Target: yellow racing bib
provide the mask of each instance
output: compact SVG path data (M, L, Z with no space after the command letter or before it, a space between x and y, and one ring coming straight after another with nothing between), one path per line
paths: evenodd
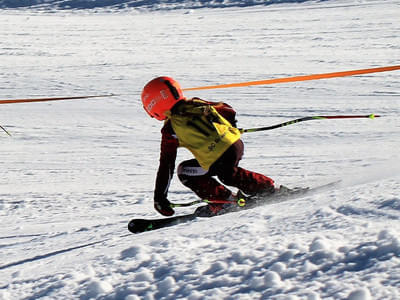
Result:
M204 169L208 170L213 163L234 143L240 139L240 131L234 127L224 118L218 113L214 107L201 100L195 100L184 102L177 107L172 113L168 112L168 117L179 141L179 146L187 148L194 156L199 163Z

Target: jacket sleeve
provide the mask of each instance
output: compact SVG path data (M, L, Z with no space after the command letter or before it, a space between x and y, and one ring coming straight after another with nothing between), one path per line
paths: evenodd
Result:
M160 155L159 166L156 179L154 195L154 201L158 202L162 202L167 199L168 191L173 175L175 166L175 162L177 154L177 149L179 145L178 140L175 135L170 122L167 122L164 126L161 131L162 135L161 142Z

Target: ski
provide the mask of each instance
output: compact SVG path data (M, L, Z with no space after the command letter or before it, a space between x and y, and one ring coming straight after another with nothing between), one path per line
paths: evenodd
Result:
M129 231L133 233L140 233L154 230L175 225L181 223L190 221L196 218L198 216L194 214L189 214L171 217L166 218L154 219L133 219L129 222L128 227Z
M222 210L217 214L209 217L222 215L228 213L235 212L256 207L285 201L301 196L310 195L327 190L338 185L341 181L336 181L310 188L299 188L289 189L285 188L285 190L278 192L267 197L259 197L261 196L250 197L245 200L245 205L241 206L237 205L232 205L227 208ZM128 230L135 234L159 229L191 221L199 217L201 217L195 213L188 214L165 218L151 219L132 219L128 224Z

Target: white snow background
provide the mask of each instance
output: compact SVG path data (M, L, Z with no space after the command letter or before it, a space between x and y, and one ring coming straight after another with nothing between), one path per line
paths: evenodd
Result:
M196 96L215 101L227 101L237 110L240 128L265 126L304 116L379 113L383 118L309 121L270 131L242 135L246 145L242 167L263 173L288 186L312 186L343 178L342 187L288 201L136 235L127 232L127 222L134 217L159 217L152 207L154 180L158 165L160 130L162 123L148 117L141 107L140 94L143 85L157 75L173 76L186 88L190 87L357 69L399 64L400 44L400 0L278 1L71 1L2 1L0 5L0 99L92 95L114 93L116 97L50 102L0 105L0 121L13 135L0 134L0 299L354 299L400 299L400 215L399 154L400 138L400 71L314 81L185 93L189 97ZM186 202L197 198L175 178L168 194L171 201ZM191 157L187 151L179 150L178 161ZM190 213L195 208L180 208L176 214Z

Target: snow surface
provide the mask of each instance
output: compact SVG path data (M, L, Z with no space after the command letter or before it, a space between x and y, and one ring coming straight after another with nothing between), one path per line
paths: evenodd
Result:
M117 10L137 10L141 11L146 10L152 10L150 11L161 10L190 9L209 8L245 7L257 6L261 6L286 3L293 3L312 2L309 0L210 0L192 0L188 1L178 0L0 0L0 8L12 9L19 8L32 8L36 10L73 10L88 9L97 10L110 9L114 12ZM314 2L333 1L331 0L312 0ZM372 0L363 0L367 2Z
M399 152L400 140L399 71L325 80L243 88L193 92L186 95L228 102L237 109L240 127L265 126L304 116L327 114L381 114L383 118L371 119L310 121L267 132L243 135L246 151L242 166L268 175L288 186L316 185L343 178L343 185L337 189L210 219L202 219L153 232L133 235L127 231L127 222L133 217L159 217L152 207L152 194L158 159L161 122L148 118L140 106L140 91L146 82L158 75L170 75L188 87L338 71L399 64L400 42L399 1L318 1L254 6L216 9L203 0L203 9L160 9L158 1L143 1L143 7L153 5L158 11L140 11L109 6L103 11L73 9L58 11L59 5L68 1L36 1L30 4L48 3L47 7L0 11L0 90L2 99L53 96L92 95L114 93L115 97L40 103L2 105L0 122L13 136L1 134L0 171L0 299L363 299L400 299L400 218ZM175 179L170 190L170 201L193 201L196 197ZM181 150L177 161L189 158L189 152ZM192 208L181 208L177 214L191 212ZM232 0L209 3L236 3ZM186 2L175 1L176 8ZM14 2L2 0L1 5Z

